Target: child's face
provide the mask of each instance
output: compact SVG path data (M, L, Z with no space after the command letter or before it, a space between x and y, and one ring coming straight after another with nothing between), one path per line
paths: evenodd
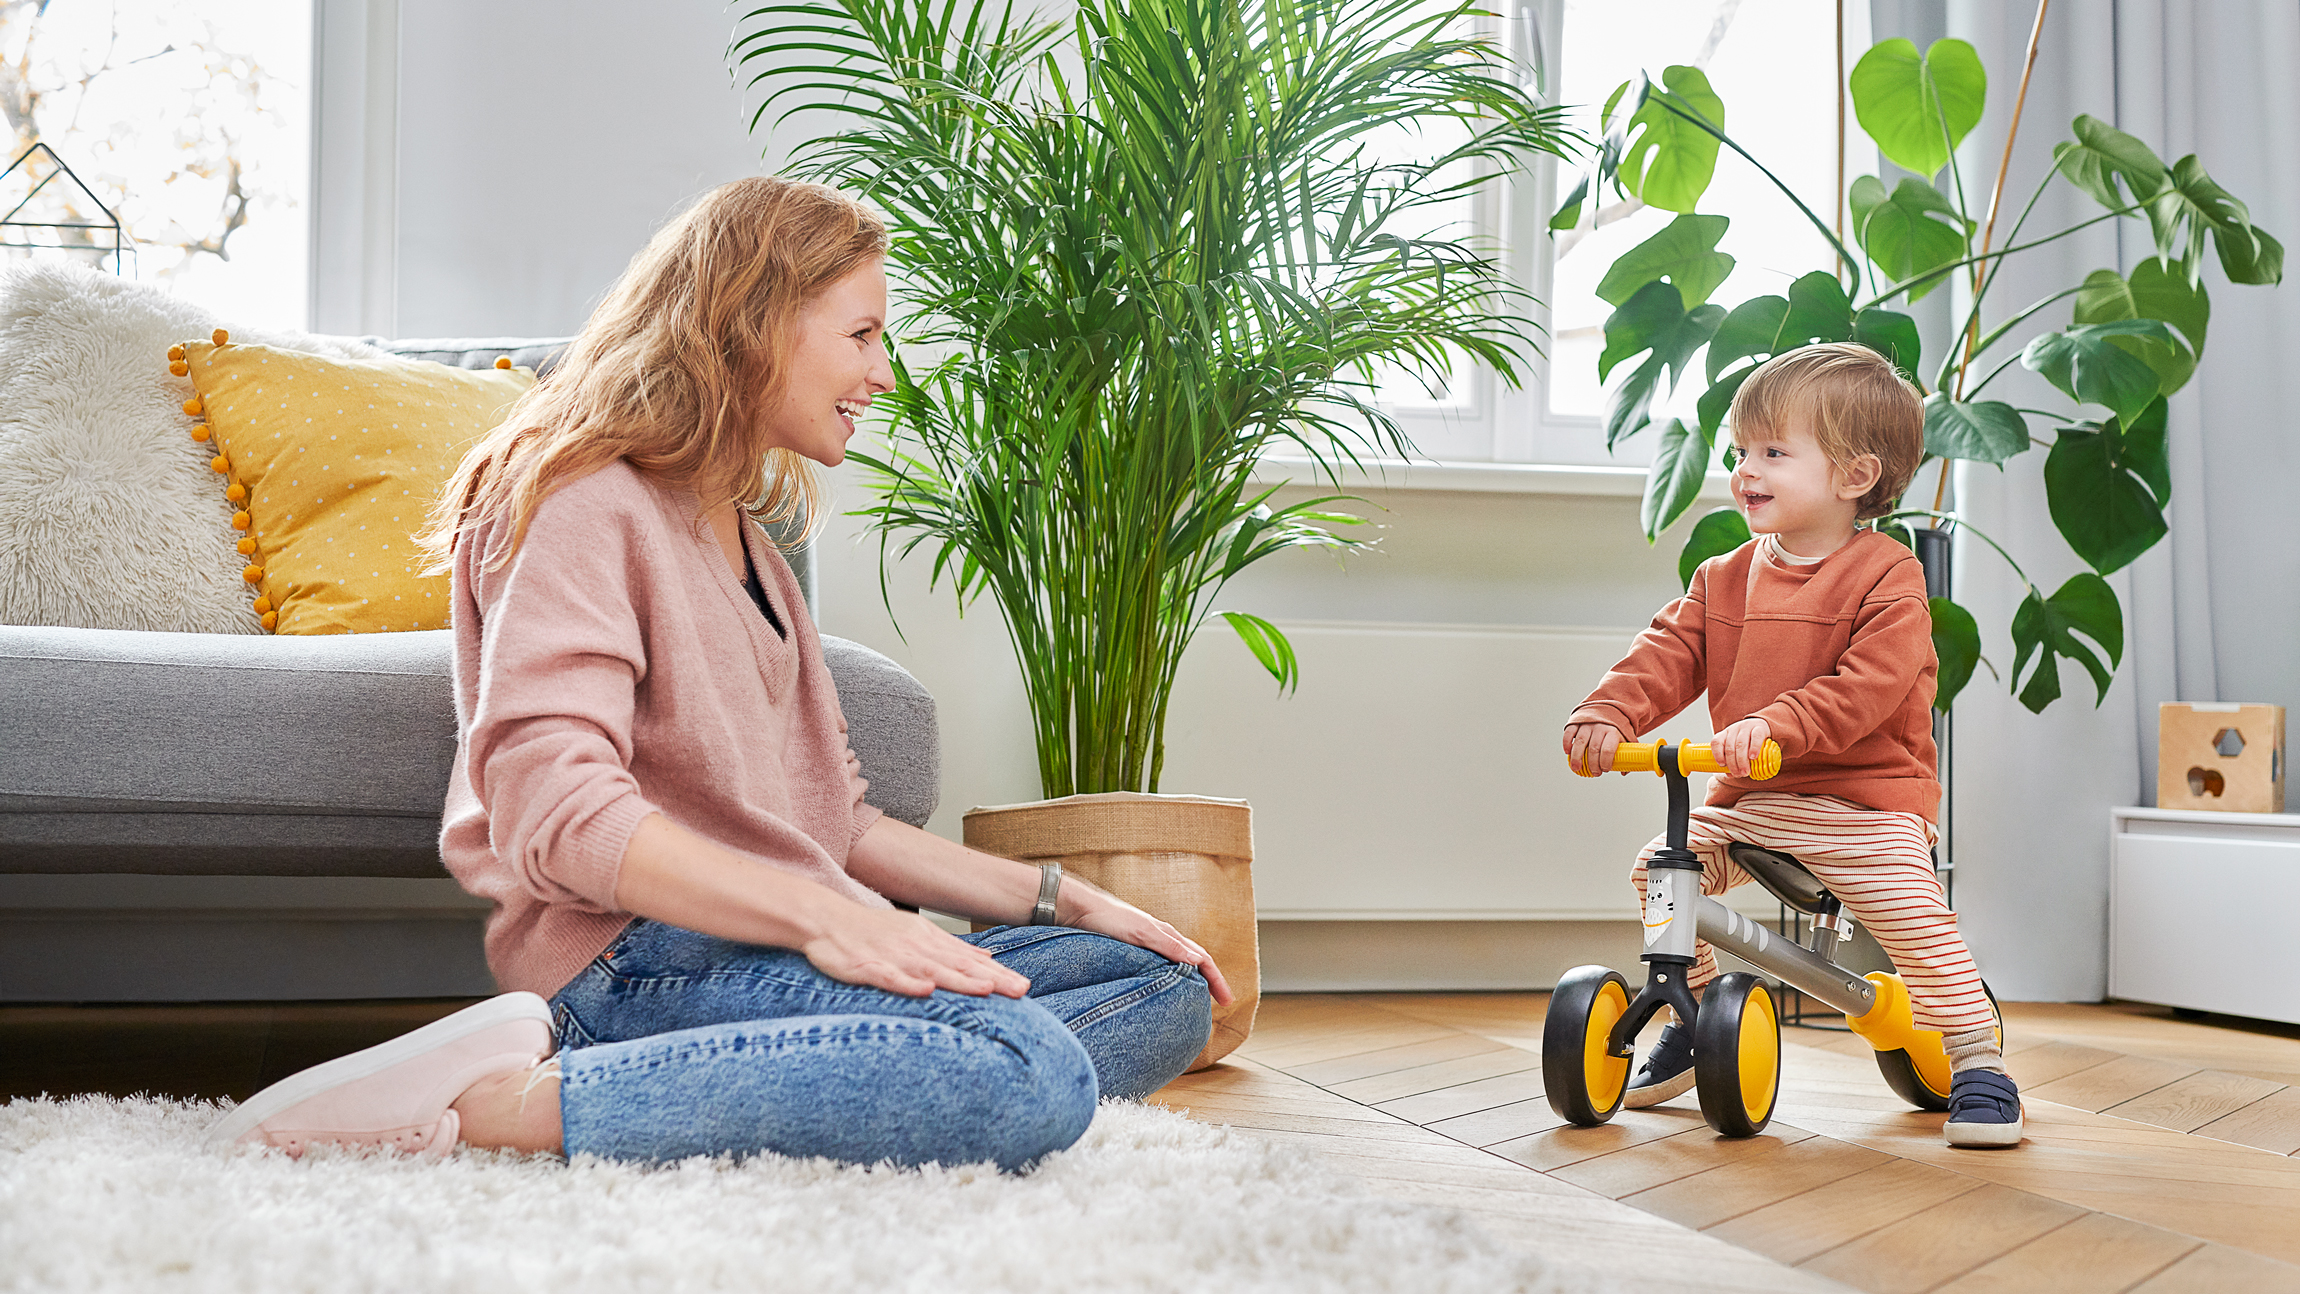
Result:
M1822 556L1850 539L1862 497L1876 482L1879 470L1875 457L1865 455L1846 468L1832 462L1811 431L1809 416L1799 411L1786 418L1782 427L1737 433L1736 442L1742 453L1732 475L1735 497L1753 533L1777 533L1791 552L1804 556Z

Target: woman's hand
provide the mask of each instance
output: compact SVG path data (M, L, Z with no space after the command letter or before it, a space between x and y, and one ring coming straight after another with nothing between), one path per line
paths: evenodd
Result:
M836 980L916 997L927 996L937 988L977 996L997 994L1020 999L1029 990L1029 979L999 964L992 955L953 936L916 913L850 905L822 924L821 932L798 947L816 968Z
M623 910L723 939L800 950L823 973L839 981L922 997L938 988L979 996L995 993L1017 998L1028 992L1028 979L998 964L988 953L948 934L921 915L863 905L807 879L741 858L653 813L643 819L633 833L617 877L616 902Z
M1096 933L1131 944L1174 961L1196 967L1206 979L1215 1004L1228 1006L1235 998L1213 958L1205 949L1180 933L1175 927L1122 900L1075 877L1065 875L1058 904L1058 923Z

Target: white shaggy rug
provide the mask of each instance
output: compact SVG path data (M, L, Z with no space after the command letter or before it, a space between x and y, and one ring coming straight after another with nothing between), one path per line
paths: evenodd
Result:
M217 1153L197 1143L218 1107L204 1102L81 1097L16 1100L0 1108L0 1291L436 1291L648 1294L695 1290L1045 1294L1438 1291L1463 1294L1596 1289L1585 1270L1554 1268L1503 1247L1458 1213L1361 1195L1308 1154L1143 1105L1106 1103L1083 1141L1023 1176L1003 1176L986 1166L903 1171L774 1158L698 1160L654 1170L601 1161L464 1152L442 1162L318 1149L300 1162L249 1148Z
M28 261L0 271L0 624L236 633L262 633L245 581L223 480L208 467L214 448L191 440L182 404L192 393L190 379L170 377L165 351L179 341L208 337L220 321L200 307L154 287L67 264ZM254 329L223 321L238 340L344 357L375 357L384 353L353 339Z

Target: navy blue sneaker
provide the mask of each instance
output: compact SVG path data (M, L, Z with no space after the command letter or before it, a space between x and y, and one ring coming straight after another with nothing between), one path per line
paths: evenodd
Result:
M1679 1023L1671 1023L1664 1028L1631 1077L1623 1104L1630 1108L1644 1108L1669 1100L1691 1089L1696 1081L1691 1029Z
M2018 1145L2023 1135L2023 1116L2016 1083L2004 1074L1980 1068L1952 1074L1948 1119L1944 1126L1946 1142L1950 1147L1995 1148Z

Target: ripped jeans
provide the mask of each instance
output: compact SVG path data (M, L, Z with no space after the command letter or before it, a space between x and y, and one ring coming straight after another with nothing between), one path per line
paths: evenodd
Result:
M1180 1074L1209 1038L1212 999L1200 972L1121 941L1063 926L1004 926L963 937L1032 982L1025 999L937 992L923 999L833 980L794 950L742 944L639 918L551 1000L560 1051L562 1116L566 1154L661 1162L697 1155L771 1153L863 1163L994 1162L1010 1172L1073 1143L1090 1124L1099 1096L1144 1097Z

